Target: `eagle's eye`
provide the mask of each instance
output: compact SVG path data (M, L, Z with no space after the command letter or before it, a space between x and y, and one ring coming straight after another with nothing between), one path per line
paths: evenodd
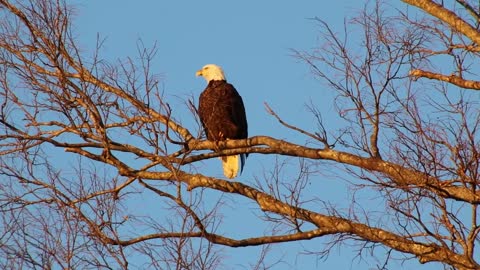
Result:
M208 67L208 65L206 68L205 66L205 70L210 68Z

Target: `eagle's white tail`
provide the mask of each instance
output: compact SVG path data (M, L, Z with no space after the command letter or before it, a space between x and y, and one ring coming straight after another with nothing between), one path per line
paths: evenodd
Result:
M243 169L243 167L245 160L245 156L243 155L235 155L231 156L228 156L220 158L222 159L224 174L226 177L231 179L236 177L240 168L240 173Z

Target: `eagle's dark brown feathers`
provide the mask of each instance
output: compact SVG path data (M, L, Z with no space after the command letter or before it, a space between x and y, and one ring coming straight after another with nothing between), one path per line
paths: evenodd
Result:
M224 80L211 80L206 88L199 97L199 113L200 119L204 127L208 139L212 141L221 141L227 139L243 139L248 137L248 129L244 105L241 97L233 86Z

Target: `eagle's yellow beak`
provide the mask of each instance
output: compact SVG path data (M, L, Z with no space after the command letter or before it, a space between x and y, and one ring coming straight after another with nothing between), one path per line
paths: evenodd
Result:
M202 72L202 68L200 71L199 69L196 73L197 78L198 76L202 76L203 75Z

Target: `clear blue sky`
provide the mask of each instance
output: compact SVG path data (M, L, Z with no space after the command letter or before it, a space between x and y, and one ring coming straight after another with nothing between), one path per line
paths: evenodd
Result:
M308 114L305 104L312 102L325 114L327 126L337 128L333 112L333 92L312 77L307 66L293 57L291 49L310 50L320 43L317 24L310 18L318 17L328 22L341 32L345 17L352 16L360 10L366 1L271 1L156 1L152 0L138 1L76 1L76 17L74 28L82 49L88 53L94 49L97 34L106 39L102 52L102 57L111 61L137 56L136 47L140 39L148 48L157 42L158 50L152 69L154 73L162 74L162 87L178 119L186 111L182 101L192 95L197 97L205 86L204 80L195 76L195 71L208 63L215 63L223 67L230 82L234 84L243 97L246 106L250 135L266 135L296 141L304 141L299 135L283 128L265 111L263 103L267 102L286 120L306 129L311 129L313 118ZM355 257L356 253L348 245L334 248L327 260L318 260L313 256L297 255L304 250L321 247L329 238L296 243L276 244L271 255L272 260L284 257L286 262L278 265L272 269L373 269L379 267L371 260L364 262ZM344 207L348 191L344 180L326 178L312 179L312 196L321 197L324 201ZM241 211L232 206L236 214L226 216L225 223L240 236L257 236L259 223L251 220L256 218L249 212L257 206L250 203ZM248 262L254 262L260 248L224 248L226 269L250 269ZM253 175L261 176L262 170L272 164L271 156L251 155L247 161L245 172L239 180L254 183ZM221 176L219 167L210 170L211 174ZM232 196L233 203L247 203ZM216 160L205 165L220 166ZM154 205L155 197L144 199ZM327 164L325 170L336 170ZM131 204L131 208L138 209L136 205ZM406 266L396 265L401 270ZM188 125L188 119L181 119ZM187 112L184 117L192 117ZM398 0L398 7L403 6Z

